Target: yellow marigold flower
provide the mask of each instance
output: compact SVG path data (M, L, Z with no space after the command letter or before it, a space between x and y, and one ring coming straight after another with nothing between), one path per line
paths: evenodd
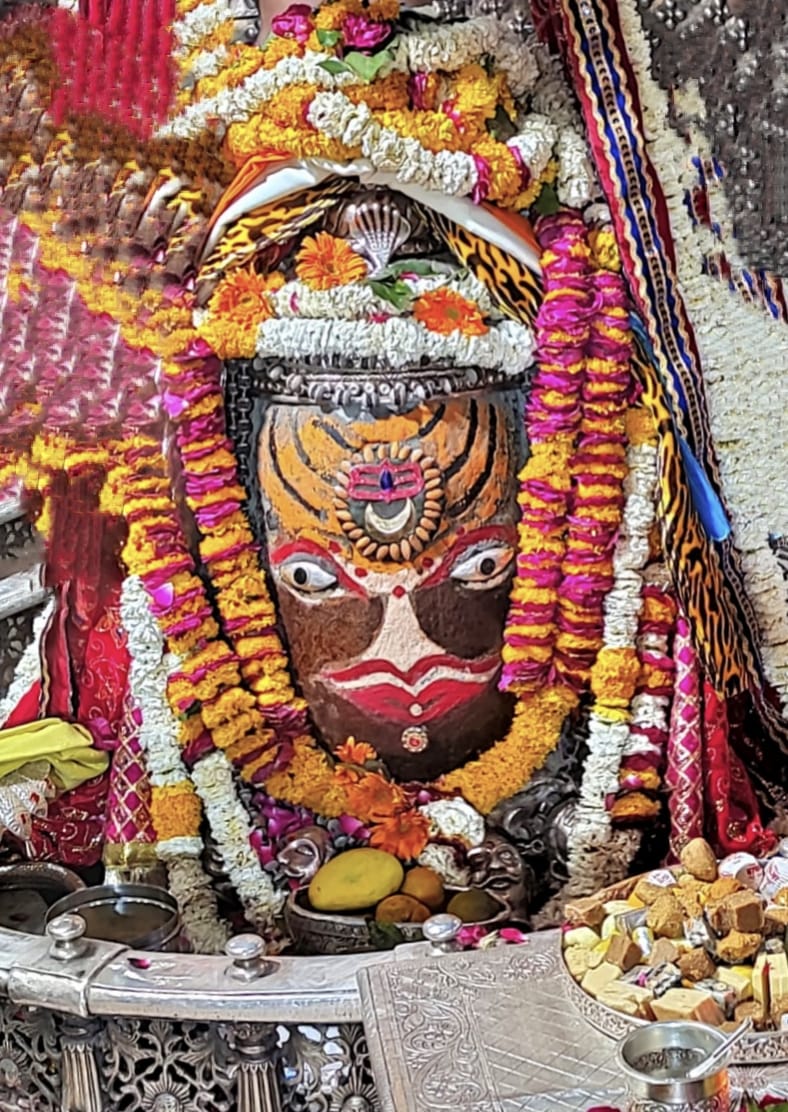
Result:
M207 318L199 330L200 334L211 346L217 355L224 358L250 356L254 354L256 335L260 323L273 315L268 293L284 284L283 276L277 272L269 276L259 275L248 270L236 270L220 283L209 301Z
M596 268L616 272L620 271L621 261L614 233L609 227L590 230L588 238L592 254L592 261Z
M400 5L399 0L370 0L366 13L370 20L378 22L381 21L393 21L398 18L400 10Z
M282 59L293 56L302 56L306 47L293 39L277 36L273 36L268 42L263 51L263 67L272 70Z
M286 87L272 97L266 106L266 116L269 121L282 128L299 129L304 127L305 111L317 92L316 86L305 84L295 84Z
M296 274L309 288L317 290L327 290L362 280L367 274L367 265L363 258L353 250L345 240L331 235L325 232L318 232L316 236L309 236L305 238L296 256Z
M467 336L477 336L486 334L489 330L476 303L465 298L455 291L444 288L425 293L414 304L414 317L429 330L440 334L447 335L458 331Z
M363 9L361 0L338 0L334 3L324 4L314 15L314 23L317 30L340 30L347 15L360 15Z

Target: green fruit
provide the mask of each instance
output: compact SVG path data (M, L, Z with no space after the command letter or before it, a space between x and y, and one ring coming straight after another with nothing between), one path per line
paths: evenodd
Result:
M499 904L482 890L476 889L472 889L457 893L449 902L446 912L458 916L465 924L485 922L495 916L500 909Z
M314 910L328 912L348 912L372 907L388 896L398 891L404 879L404 871L398 859L391 854L371 848L356 848L340 854L329 861L319 869L309 886L309 900Z

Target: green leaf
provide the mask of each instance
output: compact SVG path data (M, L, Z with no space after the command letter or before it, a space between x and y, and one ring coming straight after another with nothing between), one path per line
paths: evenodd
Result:
M333 59L328 59L318 63L318 65L332 75L343 73L351 72L350 67L343 62Z
M389 264L384 270L381 275L383 279L391 277L397 278L404 273L412 273L421 276L428 276L436 274L438 272L431 262L421 259L412 259L408 260L402 260Z
M341 37L341 32L336 30L327 30L317 29L317 37L320 44L327 47L332 47L337 44Z
M532 205L532 209L540 215L552 215L558 212L561 207L554 189L550 184L545 184L542 189L539 195Z
M367 83L372 82L382 69L393 61L393 56L387 49L373 55L367 55L354 51L345 55L344 61L348 67Z
M392 281L370 280L368 284L376 295L394 306L399 313L408 306L413 296L411 290L405 283L398 280Z
M368 920L368 930L371 943L378 950L389 950L406 941L405 937L402 932L395 924L387 923L380 923L373 920Z

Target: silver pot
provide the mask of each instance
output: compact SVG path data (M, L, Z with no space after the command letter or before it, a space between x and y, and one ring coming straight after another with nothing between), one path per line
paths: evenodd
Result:
M619 1045L618 1058L627 1080L630 1112L730 1112L729 1079L725 1062L714 1064L708 1074L695 1080L688 1080L688 1073L716 1049L725 1039L725 1033L716 1028L695 1022L670 1021L651 1023L628 1034Z
M87 922L86 937L124 944L134 949L176 952L181 948L181 924L177 901L165 889L147 885L120 884L116 886L101 886L84 889L60 900L49 909L46 923L65 913L78 914Z
M314 955L354 954L374 951L379 948L375 941L374 933L375 927L362 915L341 914L318 912L312 909L309 903L307 889L303 888L294 892L288 897L284 912L286 927L299 953ZM494 916L480 925L492 930L502 926L511 919L510 911L496 893L488 893L498 906L498 910ZM421 923L400 923L394 925L403 942L420 942L424 940ZM448 888L446 893L453 893L460 890Z
M43 935L49 907L66 895L85 889L85 884L77 874L61 866L45 862L21 862L0 867L0 925L8 929Z

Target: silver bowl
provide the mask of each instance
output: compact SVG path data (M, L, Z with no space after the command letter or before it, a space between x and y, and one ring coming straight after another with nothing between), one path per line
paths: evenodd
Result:
M86 922L86 937L121 943L134 949L176 952L180 949L181 922L177 901L164 889L149 885L121 884L116 886L97 886L71 894L60 900L49 909L47 923L62 914L79 914Z
M689 1021L667 1021L652 1023L627 1035L618 1047L618 1061L625 1075L630 1099L629 1112L690 1112L729 1112L729 1082L726 1062L718 1062L703 1076L694 1080L688 1079L688 1074L725 1041L726 1035L721 1030L701 1023Z
M330 955L372 952L381 948L375 941L376 924L370 922L371 916L334 914L314 911L309 905L307 888L302 888L291 894L286 902L284 914L286 926L298 953L316 955ZM409 942L419 942L424 940L421 923L399 923L390 925L402 936L396 941ZM501 900L492 893L487 894L501 907L496 915L482 923L476 924L489 929L496 929L511 919L511 913ZM385 933L387 924L377 924L380 930ZM460 890L447 889L447 894Z
M64 867L46 862L20 862L0 867L0 926L13 930L20 930L35 934L44 934L48 908L65 896L85 889L85 884L77 874Z

